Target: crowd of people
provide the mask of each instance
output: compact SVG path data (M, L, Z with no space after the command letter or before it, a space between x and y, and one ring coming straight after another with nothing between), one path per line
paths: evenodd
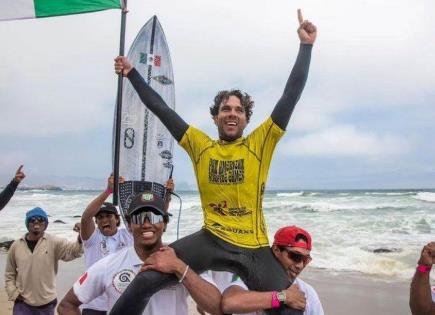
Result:
M217 94L210 109L211 116L218 129L219 139L215 141L201 131L185 122L146 82L125 57L120 56L115 59L115 71L127 77L148 109L158 117L191 158L197 179L204 217L204 225L201 230L167 245L162 238L170 220L169 201L151 191L143 191L134 196L125 213L127 226L123 229L117 208L107 200L113 192L114 178L110 176L105 190L89 203L75 229L79 234L76 240L71 241L46 233L50 218L43 209L36 207L26 212L25 223L28 232L13 243L8 253L5 274L6 291L10 300L14 302L13 315L29 314L52 315L56 309L60 315L81 314L91 315L188 314L187 299L189 294L197 304L198 312L214 314L242 313L293 314L320 315L324 313L319 297L313 287L300 279L299 275L310 262L313 243L310 233L290 223L277 231L270 248L262 203L273 151L284 133L307 80L312 48L317 36L317 30L314 24L304 19L298 9L298 35L300 42L299 52L283 92L268 118L245 138L243 132L250 119L254 102L248 94L237 90L222 91ZM435 260L435 242L424 246L411 287L410 307L413 315L435 315L435 307L429 281L429 273ZM56 277L59 260L69 261L79 257L85 253L85 271L58 304L56 293ZM0 194L0 210L9 202L18 184L26 177L20 165L13 179ZM173 180L166 182L167 192L174 189Z

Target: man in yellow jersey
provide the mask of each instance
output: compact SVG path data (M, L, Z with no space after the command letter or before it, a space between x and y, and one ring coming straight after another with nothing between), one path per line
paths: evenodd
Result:
M284 270L274 257L269 247L266 228L262 211L262 200L271 159L275 146L284 133L293 110L303 90L308 73L312 47L317 35L316 27L310 22L303 19L298 9L299 28L298 33L301 42L298 56L282 95L275 106L270 117L246 137L241 136L251 116L253 102L248 94L235 90L219 92L210 110L214 123L218 126L219 140L213 140L201 131L187 124L177 113L167 106L161 97L151 88L125 58L120 56L115 59L115 71L128 77L144 104L158 117L189 155L192 161L197 179L204 216L204 226L202 230L181 239L169 245L175 249L177 256L198 273L208 269L230 271L238 275L251 290L264 291L281 291L291 284ZM177 278L172 274L166 274L147 271L137 275L112 309L110 315L139 315L155 292L175 282ZM289 309L284 303L285 297L281 297L282 306L267 311L271 314L302 314L302 310Z

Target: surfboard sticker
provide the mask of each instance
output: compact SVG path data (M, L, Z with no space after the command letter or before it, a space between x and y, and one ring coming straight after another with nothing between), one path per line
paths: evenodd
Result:
M174 143L173 137L156 116L148 110L141 101L129 80L124 80L123 91L123 103L121 121L121 132L120 155L119 175L125 177L126 183L121 185L119 190L120 204L122 211L126 210L134 194L144 190L152 190L164 197L164 184L169 177L171 171ZM127 55L129 60L146 81L164 100L171 108L175 109L175 91L172 64L166 39L161 25L155 15L140 30Z

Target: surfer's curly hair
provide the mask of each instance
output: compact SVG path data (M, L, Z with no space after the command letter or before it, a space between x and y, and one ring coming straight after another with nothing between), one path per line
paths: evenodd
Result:
M250 95L237 89L233 89L231 90L224 90L218 92L214 99L214 104L210 108L210 114L214 117L218 115L220 105L228 100L230 96L235 96L239 99L245 111L247 121L248 123L253 112L252 109L254 105L254 101L252 100Z

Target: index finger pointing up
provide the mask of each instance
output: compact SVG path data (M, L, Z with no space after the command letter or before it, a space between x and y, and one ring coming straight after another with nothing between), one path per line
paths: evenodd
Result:
M17 170L17 174L19 171L20 173L23 167L23 165L20 165L18 169Z
M303 22L303 18L302 14L301 9L298 9L297 12L298 16L298 20L301 25Z

